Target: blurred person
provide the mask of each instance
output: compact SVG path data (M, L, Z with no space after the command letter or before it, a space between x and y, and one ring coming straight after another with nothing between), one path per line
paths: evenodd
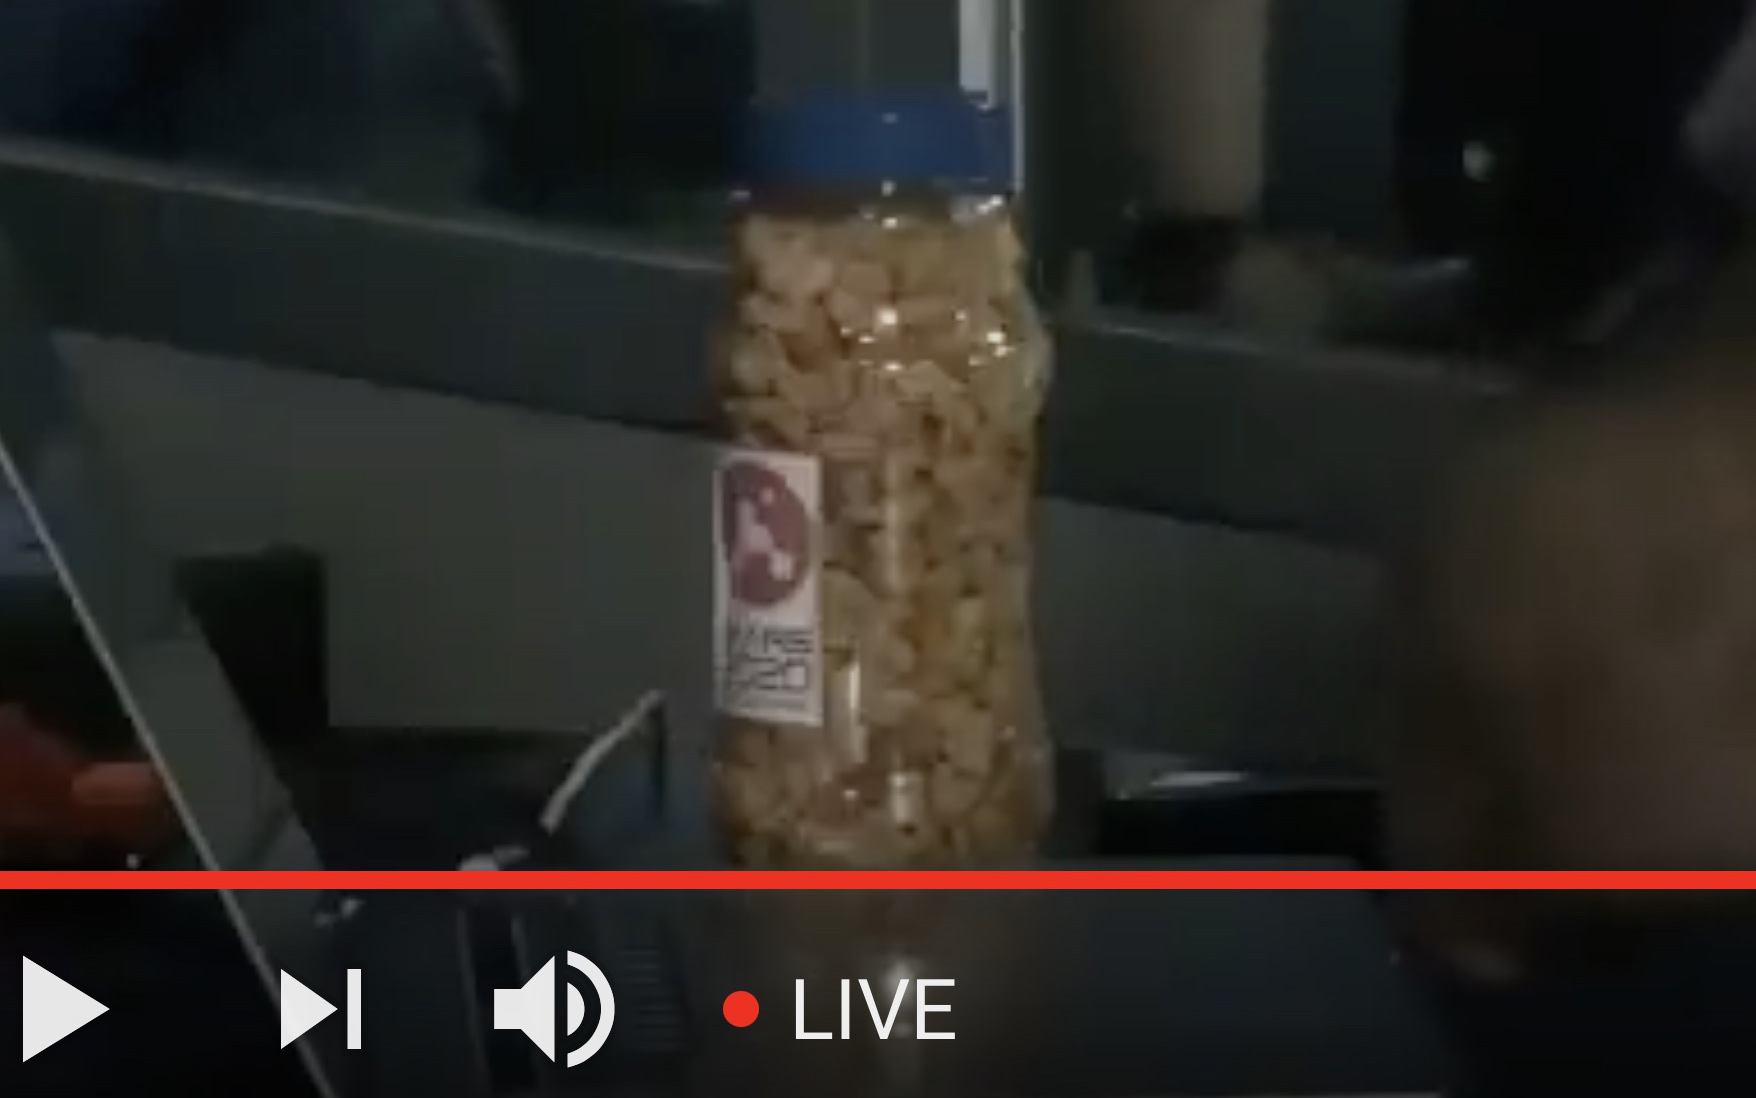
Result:
M1748 229L1756 210L1756 16L1749 18L1683 125L1678 149L1696 177L1735 212L1741 225L1707 281L1684 301L1624 335L1615 370L1596 385L1534 396L1502 410L1452 472L1401 592L1398 639L1407 707L1386 761L1387 814L1393 865L1424 870L1756 870L1756 252ZM1749 1085L1748 1033L1756 1022L1756 907L1737 892L1551 890L1410 893L1398 899L1413 957L1436 975L1473 1076L1467 1095L1692 1094Z
M32 134L105 141L128 146L156 146L171 140L175 129L170 100L196 58L223 33L236 5L232 0L8 0L0 6L0 128Z
M67 864L89 859L139 853L155 849L175 832L175 812L153 766L143 761L99 761L73 745L68 738L42 726L21 706L0 704L0 863L40 865Z

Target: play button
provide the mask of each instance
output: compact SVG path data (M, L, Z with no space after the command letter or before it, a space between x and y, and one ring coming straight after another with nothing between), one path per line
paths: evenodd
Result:
M69 1036L108 1011L107 1007L25 957L22 972L22 1061L28 1061L41 1052Z
M337 1008L283 970L279 974L280 1045L283 1049L333 1014Z

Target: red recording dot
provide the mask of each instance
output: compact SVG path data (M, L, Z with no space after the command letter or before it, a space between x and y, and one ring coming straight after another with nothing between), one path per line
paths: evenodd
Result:
M759 1013L759 1005L755 996L745 991L736 991L727 996L722 1007L725 1020L734 1027L743 1028L755 1022Z

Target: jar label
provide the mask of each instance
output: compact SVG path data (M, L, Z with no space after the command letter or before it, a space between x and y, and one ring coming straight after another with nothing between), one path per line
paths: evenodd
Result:
M715 602L714 622L717 708L724 714L750 720L816 727L822 724L823 701L819 593L819 523L821 511L821 476L818 460L810 456L728 447L717 453L714 476Z

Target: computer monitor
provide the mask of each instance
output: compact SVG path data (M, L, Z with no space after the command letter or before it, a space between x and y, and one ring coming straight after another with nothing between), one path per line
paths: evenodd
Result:
M92 418L82 407L78 381L60 356L17 257L0 240L0 471L65 593L83 632L172 798L195 856L209 870L296 871L322 869L319 856L213 653L179 597L171 556L143 531L117 463ZM320 923L323 896L310 891L222 890L217 890L250 960L273 998L277 996L282 969L319 988L341 988L346 977ZM350 1090L334 1036L321 1027L299 1041L298 1050L322 1098L340 1098Z

